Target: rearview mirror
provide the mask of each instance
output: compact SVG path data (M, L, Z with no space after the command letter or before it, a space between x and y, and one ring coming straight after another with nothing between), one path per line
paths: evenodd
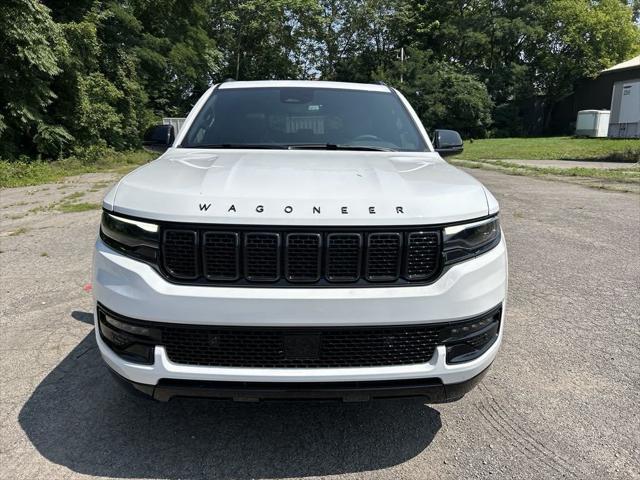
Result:
M438 129L434 131L434 150L444 157L458 154L463 152L463 142L459 132L452 130Z
M162 153L168 149L173 144L175 137L174 127L171 125L157 125L150 128L145 132L143 139L143 148L149 151Z

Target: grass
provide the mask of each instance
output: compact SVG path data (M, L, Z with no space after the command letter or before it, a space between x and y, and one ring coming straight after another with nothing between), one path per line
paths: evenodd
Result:
M41 205L30 209L27 213L28 214L35 214L47 211L51 209L53 207L50 205Z
M22 201L7 205L6 207L24 206L27 205L32 202L30 202Z
M566 137L549 137L547 138L514 138L484 139L465 142L465 149L463 153L453 158L460 160L504 160L513 159L536 160L581 160L635 162L640 161L640 140L624 139L580 138Z
M28 232L28 229L24 227L21 227L11 232L8 236L18 236Z
M569 180L582 183L591 182L588 186L626 191L637 191L640 185L640 140L618 139L595 139L564 137L551 137L547 138L515 138L478 140L465 143L465 152L448 160L452 163L462 167L494 170L513 175L526 175ZM561 167L538 165L532 162L525 165L513 162L513 160L572 160L605 162L610 161L629 162L624 168L606 169L573 166Z
M96 203L80 202L82 203L62 203L57 206L57 209L62 212L65 213L83 212L85 211L101 209L103 205Z
M89 189L88 192L97 192L102 190L113 184L113 182L108 181L106 182L97 182L93 184L92 188Z
M153 159L157 155L141 150L125 152L98 151L94 157L87 158L77 157L71 157L55 161L48 162L39 160L29 162L0 160L0 187L16 187L36 185L55 182L59 181L66 177L85 173L102 172L108 172L125 173Z
M64 196L61 201L67 202L78 199L84 196L85 192L78 191Z
M82 212L92 210L101 209L102 205L98 203L82 202L78 202L74 203L74 201L81 198L86 194L83 192L74 192L63 197L58 201L45 205L41 205L33 208L28 211L27 214L35 214L44 212L57 211L64 213Z
M472 168L488 168L514 174L527 175L550 175L568 177L586 177L603 179L621 182L637 183L640 182L640 166L630 164L628 168L612 169L604 169L580 167L563 168L538 166L532 165L521 165L502 160L470 161L457 159L453 159L452 163L460 166Z

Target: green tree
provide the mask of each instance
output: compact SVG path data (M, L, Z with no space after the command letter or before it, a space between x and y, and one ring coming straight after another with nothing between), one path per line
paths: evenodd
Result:
M474 75L485 84L495 105L494 115L498 132L508 134L524 133L526 125L521 112L543 101L545 117L548 121L554 105L561 99L572 92L575 82L584 77L593 76L606 67L629 58L640 48L639 27L633 21L632 6L618 0L507 0L498 2L491 0L408 0L404 8L397 10L400 27L399 43L430 54L434 60L458 66L465 72Z
M636 54L640 51L639 0L247 0L4 0L0 20L0 156L10 158L21 155L51 157L99 145L125 149L139 146L141 131L159 116L183 116L209 86L230 76L238 79L313 78L366 82L381 79L401 88L414 104L428 127L449 126L472 136L526 134L529 123L523 116L543 105L547 121L555 104L573 91L575 82ZM397 61L402 48L409 54L405 62Z
M52 79L61 73L60 62L69 52L60 26L51 19L50 10L35 0L7 0L0 11L0 81L3 85L0 89L0 157L11 158L20 155L39 155L56 156L73 138L65 129L59 126L47 115L47 108L56 96L51 87Z
M220 0L212 3L209 16L212 20L211 25L211 34L216 40L222 54L224 67L221 72L223 78L233 78L237 80L266 79L292 79L308 77L312 75L305 53L306 41L317 26L318 3L314 0Z
M88 103L107 105L112 108L104 109L105 115L104 122L111 127L107 129L94 123L94 129L103 132L101 138L110 146L120 149L136 147L140 146L140 132L148 125L147 108L148 99L139 74L139 60L135 51L145 28L138 18L134 6L127 2L120 4L111 1L104 10L100 10L96 18L96 29L100 50L98 60L98 75L92 75L90 83L80 84L82 93L87 96ZM119 126L111 120L111 110L119 119ZM104 96L99 92L102 87L106 90Z
M318 28L314 36L312 56L316 67L320 73L321 78L329 80L369 81L375 71L392 63L396 45L394 33L396 31L394 21L399 3L394 0L324 0L321 4L317 22Z
M137 70L138 60L133 51L142 33L142 26L135 16L131 7L113 2L105 4L84 2L81 15L63 1L59 0L51 3L69 49L69 53L60 64L62 71L51 86L58 96L49 108L50 113L75 137L74 148L88 148L94 145L101 145L122 149L140 146L140 131L149 123L146 93L140 83Z
M633 21L633 13L631 7L617 0L551 0L545 10L541 20L546 35L535 45L534 50L528 53L532 59L531 80L538 93L545 97L548 106L546 118L547 122L555 102L572 92L576 80L586 77L594 77L604 68L625 60L632 55L640 51L640 29Z
M398 61L392 69L379 72L379 78L395 83L413 106L428 131L437 128L450 128L460 131L463 136L471 138L481 138L486 136L492 123L491 112L493 104L485 84L472 75L466 73L459 67L438 61L418 50L408 50L408 59L404 67L404 82L399 84L400 65Z
M134 52L139 61L138 68L141 81L149 98L151 108L157 115L174 116L185 116L197 99L207 88L220 78L223 65L222 53L218 49L211 27L217 20L211 16L212 1L206 0L187 0L179 2L168 0L151 1L145 0L135 0L134 5L134 13L140 24L142 34L135 45Z

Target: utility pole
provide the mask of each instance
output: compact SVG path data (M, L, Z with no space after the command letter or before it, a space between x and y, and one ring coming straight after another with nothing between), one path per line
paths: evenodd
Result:
M400 83L403 83L403 79L404 63L405 59L406 59L404 47L401 47L400 52L401 69L400 72Z

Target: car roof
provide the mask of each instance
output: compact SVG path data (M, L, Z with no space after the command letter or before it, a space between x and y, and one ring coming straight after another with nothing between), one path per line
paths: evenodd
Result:
M368 84L362 83L340 82L312 80L264 80L260 81L227 81L219 85L219 89L257 88L280 88L284 87L293 88L316 88L339 89L384 92L389 92L391 88L382 84Z

